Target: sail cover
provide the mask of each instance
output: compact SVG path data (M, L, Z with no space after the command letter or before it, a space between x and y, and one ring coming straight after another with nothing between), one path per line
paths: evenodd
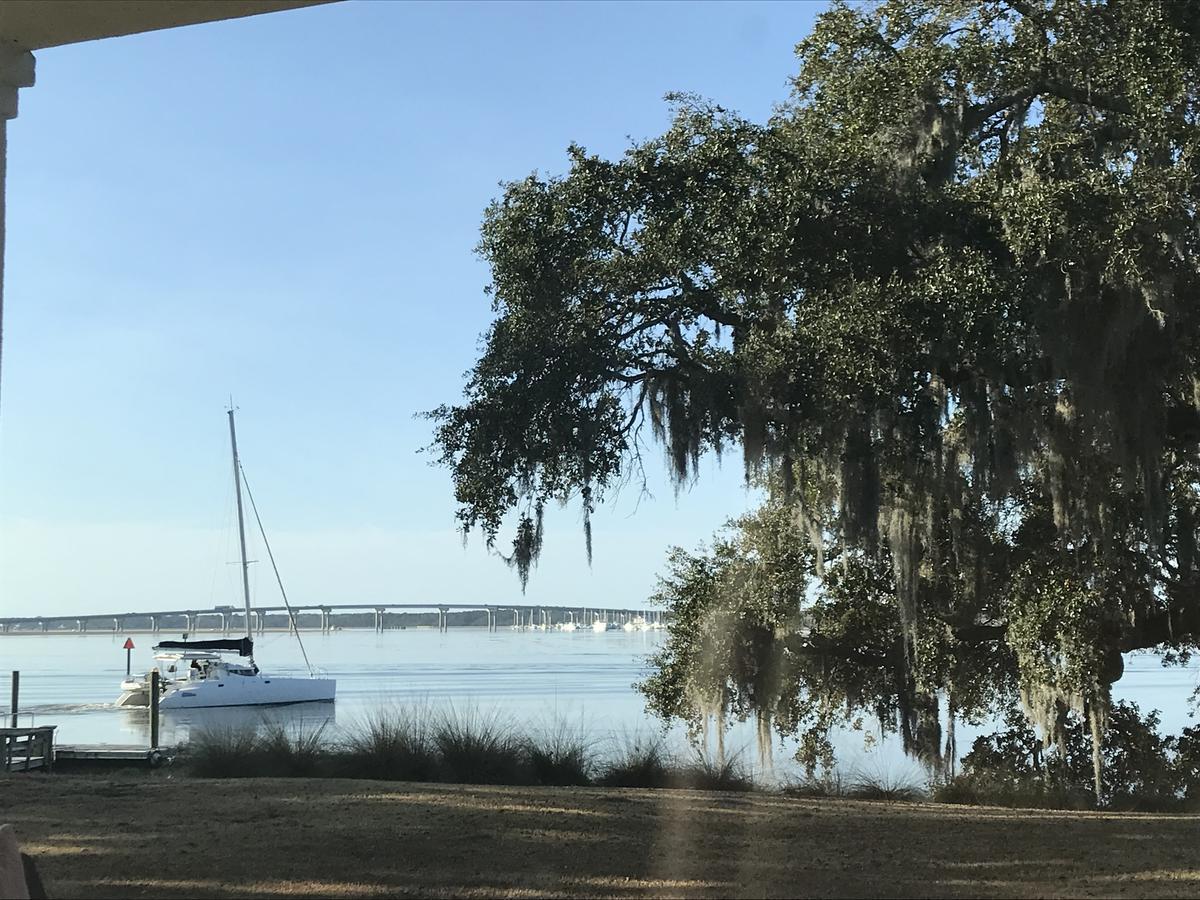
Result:
M211 651L228 651L235 652L244 657L252 657L253 647L253 642L249 637L240 639L173 641L162 641L155 645L155 649Z

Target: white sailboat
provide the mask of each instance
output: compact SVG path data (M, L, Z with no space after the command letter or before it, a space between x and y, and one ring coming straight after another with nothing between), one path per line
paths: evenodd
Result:
M164 677L160 679L160 709L167 709L294 704L335 700L336 680L316 677L310 665L310 677L272 676L261 671L253 657L253 629L245 535L241 468L237 450L234 410L228 411L237 507L246 629L246 637L237 639L163 641L154 647ZM124 681L117 706L148 706L150 697L150 675Z

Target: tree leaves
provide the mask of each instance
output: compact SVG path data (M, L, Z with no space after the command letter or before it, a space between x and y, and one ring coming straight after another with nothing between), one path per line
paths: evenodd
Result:
M435 443L454 476L460 523L495 540L505 515L578 496L589 513L611 486L642 476L641 458L652 440L664 447L677 481L695 477L699 456L741 442L749 477L764 478L804 528L823 587L848 565L888 572L905 673L849 702L899 710L908 732L928 734L929 697L985 698L973 681L1050 689L1056 679L1034 659L1077 659L1096 706L1104 706L1112 654L1143 646L1193 647L1200 629L1195 540L1200 259L1196 213L1200 166L1200 14L1194 5L1160 2L1076 4L1034 0L890 0L866 5L834 4L800 45L792 98L761 126L691 97L679 96L671 129L609 161L572 146L566 175L513 182L485 215L479 251L491 266L496 317L459 406L437 409ZM1006 602L1005 598L1051 596L1066 583L1092 603L1102 629L1068 627L1053 604ZM527 577L541 531L518 519L519 575ZM662 660L668 684L682 684L689 664ZM745 657L720 644L728 666ZM737 615L727 627L750 641ZM658 708L680 712L679 695Z

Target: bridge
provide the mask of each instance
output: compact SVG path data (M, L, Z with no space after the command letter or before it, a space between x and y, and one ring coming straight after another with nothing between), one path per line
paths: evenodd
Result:
M467 603L371 603L363 604L292 605L290 614L287 606L251 606L253 632L264 633L268 615L279 614L287 616L289 630L312 630L327 633L334 629L334 614L372 613L375 632L385 631L385 617L388 612L417 613L437 613L438 631L447 631L451 612L485 612L488 630L495 631L510 614L512 627L531 626L551 627L557 623L573 622L585 627L597 620L622 624L641 617L644 621L662 623L663 612L640 609L582 606ZM86 633L93 629L125 633L127 619L147 622L150 633L158 633L164 629L192 634L203 632L227 633L245 630L245 612L233 606L217 606L209 609L186 609L58 616L0 617L0 635L19 633ZM302 614L316 620L305 629L299 620Z

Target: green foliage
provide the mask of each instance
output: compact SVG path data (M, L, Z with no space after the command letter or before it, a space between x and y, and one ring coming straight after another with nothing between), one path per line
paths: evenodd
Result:
M671 128L610 161L572 146L566 175L513 182L486 212L478 251L490 266L495 317L460 404L434 410L435 447L453 475L461 525L495 542L508 515L517 517L511 560L524 584L541 545L544 502L581 501L590 546L589 514L613 486L641 477L648 441L660 444L678 483L696 476L699 456L741 444L748 476L770 486L772 508L748 518L704 555L674 554L659 597L699 630L693 638L678 630L646 690L652 709L692 724L753 714L799 736L809 761L827 757L826 727L873 714L934 767L946 754L941 723L982 717L1020 695L1032 719L1052 732L1070 711L1101 737L1121 653L1145 647L1187 653L1200 635L1196 529L1200 411L1200 234L1194 225L1200 169L1200 5L1156 0L1100 4L1026 0L880 0L865 4L834 3L800 45L791 99L761 125L689 96L677 96ZM765 539L747 533L769 521L797 532L793 547L750 559Z
M678 549L671 553L668 575L661 579L653 602L672 608L667 643L654 660L656 671L642 687L652 709L665 718L679 717L687 720L696 734L711 716L723 724L728 714L742 718L759 709L768 717L776 712L784 686L792 682L784 675L787 662L780 637L797 629L799 605L809 584L810 554L786 508L770 505L747 519L734 540L717 542L711 555L692 556Z
M1059 728L1060 743L1047 748L1022 717L1010 712L1004 730L977 738L963 762L963 773L939 788L936 798L948 802L985 803L1028 807L1085 808L1097 805L1126 809L1176 809L1192 795L1195 765L1194 729L1187 729L1181 738L1161 736L1157 711L1142 715L1136 704L1122 702L1112 705L1100 752L1103 760L1103 784L1098 797L1094 788L1092 732L1075 715L1067 715Z
M1200 726L1192 726L1183 730L1176 742L1176 763L1179 786L1184 798L1192 808L1200 807Z

